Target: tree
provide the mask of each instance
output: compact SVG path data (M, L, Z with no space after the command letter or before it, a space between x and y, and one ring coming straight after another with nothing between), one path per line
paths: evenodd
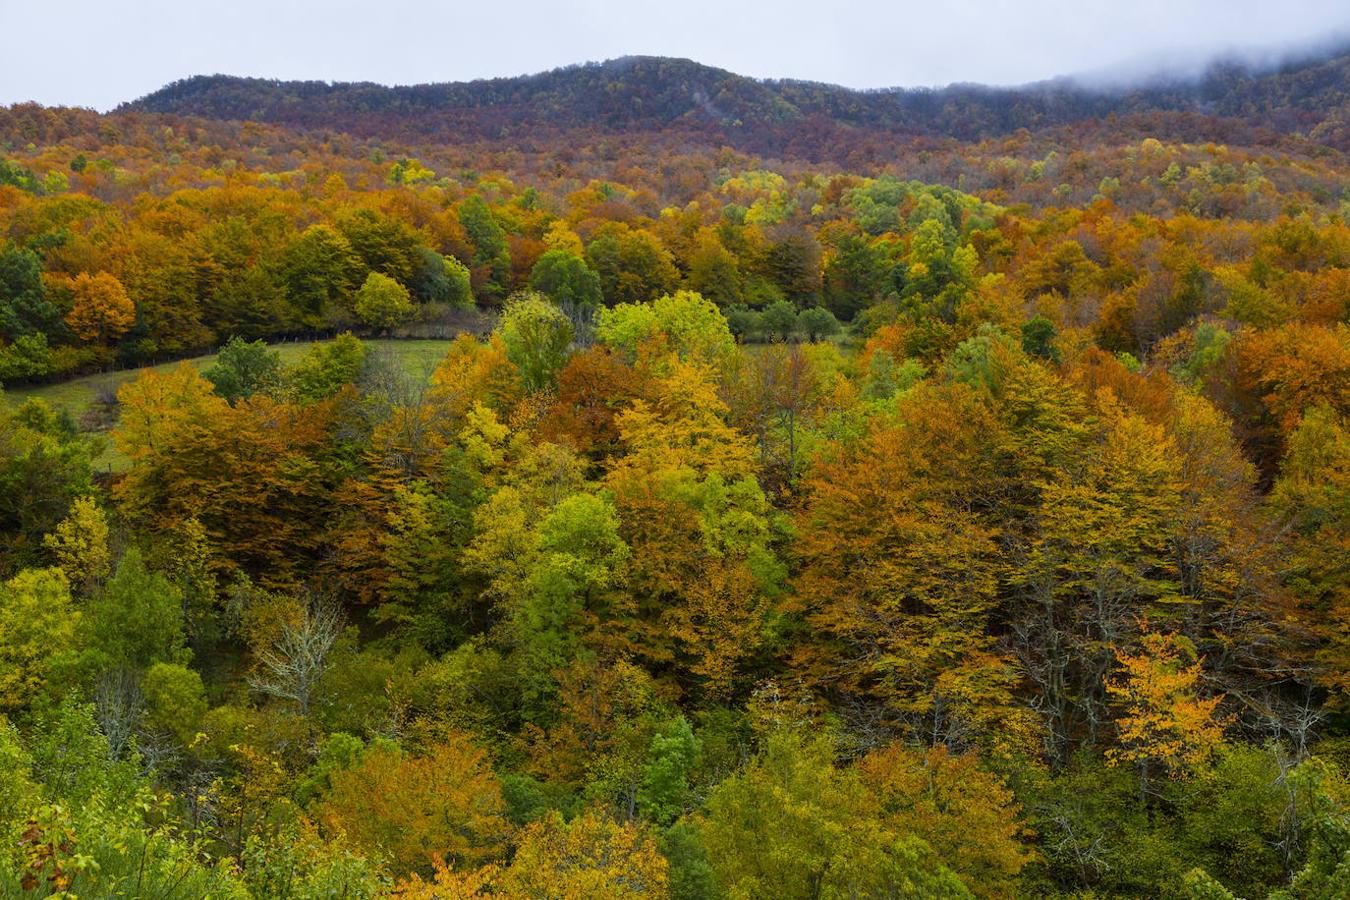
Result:
M1198 601L1183 595L1173 530L1182 519L1182 453L1161 427L1126 409L1108 388L1096 393L1096 420L1082 423L1072 401L1063 407L1043 396L1039 415L1024 407L1016 413L1023 423L1013 437L1030 471L1046 466L1037 487L1036 530L1031 534L1027 554L1013 574L1023 606L1017 618L1014 644L1028 676L1036 683L1055 754L1066 754L1075 741L1092 740L1108 718L1104 679L1117 666L1116 651L1133 651L1141 619L1180 620ZM1024 405L1034 382L1027 380L1008 391ZM1054 390L1054 375L1046 371L1040 389ZM1020 370L1027 376L1039 365ZM1027 429L1039 417L1043 423Z
M1022 350L1030 356L1056 362L1060 362L1060 354L1054 343L1057 331L1052 321L1038 314L1025 322L1021 329Z
M565 308L574 307L595 308L604 304L599 276L579 257L565 250L555 249L546 252L537 260L531 271L529 280L530 288L547 296L556 304Z
M0 333L12 341L22 337L55 334L60 326L61 317L56 307L47 297L42 278L42 259L30 249L8 247L0 251Z
M368 351L366 345L348 332L341 335L332 342L315 345L300 362L285 373L299 401L314 402L330 397L359 378L365 368Z
M859 774L879 806L883 822L897 834L912 835L924 840L977 896L994 898L1016 895L1019 872L1035 858L1022 842L1029 836L1019 817L1020 811L1012 792L998 776L983 769L975 754L953 754L943 745L924 751L896 743L866 755L858 764Z
M424 302L446 303L456 308L469 309L473 308L473 299L470 273L468 267L452 256L444 256L425 246L418 251L419 262L409 286L413 294Z
M354 310L361 320L381 333L387 333L396 326L408 320L414 312L408 289L394 279L373 270L355 295Z
M636 358L644 345L660 339L683 360L710 365L717 363L734 351L735 343L725 318L715 304L698 294L688 291L681 291L660 297L652 304L623 304L601 311L597 322L596 337L603 344Z
M1175 774L1191 769L1208 759L1223 739L1223 727L1215 713L1222 697L1203 698L1200 694L1201 664L1190 641L1179 635L1148 631L1142 636L1140 653L1115 652L1122 672L1108 683L1105 690L1122 712L1116 723L1119 733L1118 746L1107 749L1107 759L1112 762L1160 763L1168 773Z
M490 299L496 300L503 296L508 288L511 264L511 257L504 230L485 201L477 194L473 194L462 201L457 209L458 217L473 247L472 267L475 284L485 291Z
M569 355L573 334L572 323L561 310L537 294L528 293L514 297L503 311L498 331L505 346L508 359L517 367L526 390L532 392L550 389L556 386L558 374L566 363Z
M72 331L83 340L101 345L115 341L130 329L136 318L135 306L120 281L112 275L103 271L93 275L82 271L70 283L72 295L72 306L64 319Z
M91 497L85 496L75 500L67 517L59 524L54 532L43 537L43 544L55 557L58 565L65 574L70 584L88 592L109 574L111 560L108 542L109 530L104 514Z
M47 688L52 680L61 678L79 646L77 639L81 628L82 612L73 606L64 574L58 569L29 569L21 572L0 586L0 710L22 710Z
M300 715L307 717L315 690L331 663L330 655L343 629L344 618L340 606L327 599L316 596L299 605L297 616L284 622L269 646L261 649L255 654L255 669L249 680L250 687L257 692L294 703Z
M497 856L503 848L506 826L501 789L486 754L461 733L449 732L415 756L389 744L369 746L355 766L330 773L331 787L315 810L318 821L370 856L389 860L394 873L430 872L433 861L446 859L459 866L480 864Z
M743 277L738 260L712 232L705 232L700 235L690 257L686 282L689 289L709 298L723 309L737 304L744 300Z
M740 772L734 773L711 791L697 825L718 883L729 896L796 898L877 896L971 897L961 882L919 839L897 835L880 823L865 788L852 772L836 770L827 741L822 737L808 738L780 729L770 733L760 754Z
M205 690L200 675L195 671L178 663L158 662L149 667L142 679L140 686L146 701L148 723L153 727L176 736L184 745L190 744L197 733L197 727L208 708Z
M180 592L162 575L149 570L139 550L132 548L125 553L102 593L89 603L85 621L87 651L91 668L100 672L121 667L141 671L158 662L181 662L187 657Z
M679 282L679 275L670 253L656 237L644 231L630 229L625 226L611 226L587 246L586 259L599 276L604 297L609 304L645 302L675 290Z
M18 380L40 379L53 373L53 355L45 334L29 334L17 337L11 345L0 348L0 383Z
M797 318L797 330L805 333L810 341L814 342L832 336L840 331L841 325L830 310L824 307L811 307L801 311Z
M852 320L858 313L884 294L891 265L883 248L872 244L863 235L845 234L837 241L825 264L823 275L825 303L830 312L845 320Z
M378 272L405 284L411 279L418 262L418 248L422 245L417 232L407 222L361 206L335 223L337 229L347 241L352 251L368 271ZM341 260L340 247L325 236L323 241L325 254L331 262Z
M78 433L73 421L37 399L30 399L13 412L0 410L0 536L0 571L13 571L25 565L39 564L42 536L54 531L78 498L89 494L92 488L91 446L88 440Z
M1299 598L1300 614L1319 641L1317 655L1319 680L1333 690L1332 704L1343 709L1350 700L1350 576L1342 562L1350 551L1350 430L1343 419L1325 406L1310 407L1288 438L1289 447L1269 499L1272 511L1290 534L1290 552L1286 562L1286 582Z
M762 332L762 317L760 312L741 305L734 305L726 308L725 313L729 329L738 341L750 341Z
M281 375L280 352L271 349L261 340L247 342L234 335L219 352L215 363L203 373L204 377L213 384L216 393L232 403L257 393L269 393L280 387Z
M650 758L637 797L637 806L641 813L659 824L669 824L688 808L690 799L690 782L700 760L700 746L687 719L678 715L662 732L653 736L648 754Z
M173 531L190 519L198 519L210 540L215 564L226 570L247 571L267 586L294 586L301 561L318 551L332 511L332 487L337 477L332 450L333 407L323 402L300 406L257 395L232 407L215 394L194 367L185 364L169 376L148 372L119 390L124 412L113 441L134 463L113 490L128 521L160 531ZM312 351L299 386L316 391L329 379L346 379L343 363L360 362L361 344L349 337L355 357ZM326 346L341 350L343 340Z
M786 341L796 332L798 324L797 312L792 303L786 300L779 300L766 307L761 313L760 324L766 335L772 339L775 335L779 340Z
M332 320L336 312L348 303L365 270L365 265L353 250L352 245L343 233L326 224L317 224L308 228L281 253L278 276L285 288L287 301L297 325L309 328L320 328Z
M988 625L997 603L997 553L993 528L974 513L969 499L996 482L992 449L999 427L971 393L955 387L915 388L901 398L894 421L879 420L863 440L819 461L806 480L795 548L802 565L796 594L817 637L798 652L808 678L886 716L898 716L930 735L966 728L1010 701L1008 661L995 654Z
M511 863L493 882L496 892L513 897L568 898L595 898L599 900L628 900L632 898L658 898L666 896L667 864L652 837L636 822L619 823L598 810L589 809L567 823L556 811L524 828L516 839L516 851Z

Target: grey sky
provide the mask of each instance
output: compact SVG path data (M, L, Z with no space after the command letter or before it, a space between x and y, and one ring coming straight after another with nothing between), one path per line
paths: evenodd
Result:
M358 80L403 84L522 74L573 63L631 54L678 55L757 77L795 77L862 87L932 85L961 80L1008 85L1144 59L1174 63L1220 49L1300 42L1350 32L1350 0L811 0L625 0L477 0L453 3L442 0L232 0L204 3L199 0L66 0L53 6L24 0L0 0L0 103L34 100L105 109L188 75L220 73L293 79Z

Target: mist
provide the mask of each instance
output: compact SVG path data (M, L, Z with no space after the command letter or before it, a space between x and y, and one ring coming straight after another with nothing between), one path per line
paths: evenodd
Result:
M1200 46L1147 53L1103 67L1067 74L1058 80L1093 90L1118 91L1197 82L1219 66L1234 66L1253 74L1269 73L1280 69L1350 52L1350 27L1342 27L1309 39L1263 44L1233 44L1219 47Z

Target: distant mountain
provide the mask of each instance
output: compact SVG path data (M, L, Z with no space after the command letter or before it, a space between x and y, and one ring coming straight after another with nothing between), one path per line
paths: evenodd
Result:
M1113 87L1066 78L1009 89L960 84L938 89L891 89L864 91L802 81L753 79L679 58L633 57L569 67L534 75L467 82L395 87L374 84L282 81L214 75L185 79L119 108L117 112L140 111L233 120L254 120L302 127L434 140L508 140L574 130L623 133L668 131L698 133L747 149L769 153L792 145L804 131L824 140L845 138L846 133L972 140L1117 116L1176 114L1233 120L1280 135L1297 135L1344 151L1350 149L1350 47L1276 67L1226 61L1212 64L1199 77L1138 79L1138 87Z

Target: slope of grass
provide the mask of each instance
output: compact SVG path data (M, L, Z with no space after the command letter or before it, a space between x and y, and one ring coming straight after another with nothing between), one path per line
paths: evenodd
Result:
M153 366L96 374L49 385L21 386L4 389L3 402L13 409L32 397L43 400L53 407L66 409L77 422L81 422L97 403L101 394L114 393L123 384L134 380L147 370L168 372L184 362L176 361ZM427 378L449 349L450 340L373 340L365 342L375 354L390 360L411 378ZM272 345L279 354L283 365L292 365L305 355L317 342L295 342ZM119 469L125 462L112 448L110 442L94 463L97 470L111 471ZM185 360L204 371L215 362L216 354L211 354Z

